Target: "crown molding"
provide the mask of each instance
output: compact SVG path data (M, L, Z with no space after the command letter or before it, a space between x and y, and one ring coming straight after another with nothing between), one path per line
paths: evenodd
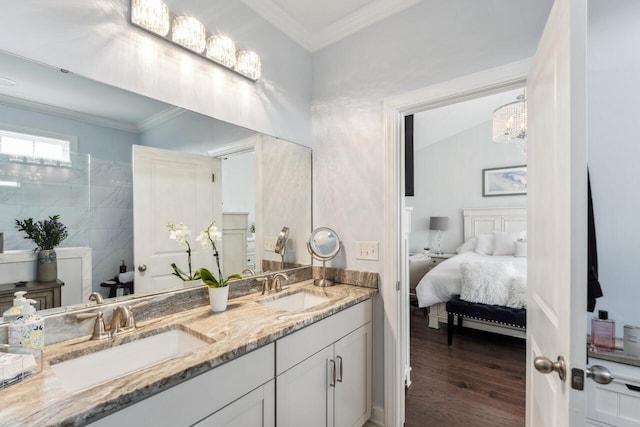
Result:
M313 52L338 41L388 17L419 3L422 0L377 0L355 11L316 33L312 33L305 28L271 0L242 0L246 5L310 52Z
M155 114L137 123L136 130L137 128L137 132L143 132L148 130L165 122L184 114L188 110L178 107L170 107Z
M311 41L311 51L313 52L323 48L351 35L371 25L406 9L421 2L423 0L378 0L363 7L332 24L326 27L320 32L313 34Z
M129 132L137 133L139 128L135 125L90 114L39 103L38 102L25 100L4 95L0 95L0 104L23 109L29 110L34 112L52 115L64 118L116 129Z

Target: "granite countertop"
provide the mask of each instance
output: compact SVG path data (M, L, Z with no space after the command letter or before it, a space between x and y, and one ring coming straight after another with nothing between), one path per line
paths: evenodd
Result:
M45 349L42 372L0 391L0 421L2 425L21 426L66 426L83 425L96 420L211 369L367 299L376 294L376 289L340 284L327 288L319 288L313 285L313 280L285 286L281 293L265 296L253 294L229 300L226 312L214 313L206 306L138 323L137 331L121 335L114 339L94 340L84 337L49 345ZM72 358L119 343L152 334L159 329L180 328L205 341L209 344L189 354L168 360L96 386L72 393L65 390L49 364ZM259 303L263 299L272 299L277 296L303 290L329 297L329 301L302 311L284 312Z

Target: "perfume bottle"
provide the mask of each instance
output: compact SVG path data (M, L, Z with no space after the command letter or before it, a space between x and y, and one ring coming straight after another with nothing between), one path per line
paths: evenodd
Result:
M611 352L615 351L615 321L608 318L608 312L604 310L599 310L597 319L596 317L592 318L591 327L591 343L590 347L592 351Z

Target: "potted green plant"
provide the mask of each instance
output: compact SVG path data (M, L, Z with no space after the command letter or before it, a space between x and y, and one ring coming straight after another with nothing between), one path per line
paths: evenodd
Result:
M24 238L33 240L36 246L33 251L38 251L37 258L37 271L36 280L39 282L49 282L57 280L57 256L54 249L64 240L68 237L68 231L66 226L59 221L60 215L52 215L47 219L34 222L32 218L28 218L21 221L16 219L16 227L19 231L23 231L28 235Z
M240 274L232 274L228 276L223 276L220 264L218 250L215 242L221 240L222 234L215 225L215 222L211 222L207 228L199 234L196 240L200 242L203 247L211 246L213 254L218 272L218 277L206 268L199 268L196 272L201 278L203 283L208 286L210 300L211 310L215 312L222 311L226 309L228 299L229 285L230 280L242 278Z

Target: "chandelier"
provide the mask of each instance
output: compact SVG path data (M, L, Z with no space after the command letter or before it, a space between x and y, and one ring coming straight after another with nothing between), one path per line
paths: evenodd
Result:
M517 101L506 104L494 110L492 118L493 128L492 137L493 141L505 143L518 142L526 144L527 126L527 106L525 94L517 96Z

